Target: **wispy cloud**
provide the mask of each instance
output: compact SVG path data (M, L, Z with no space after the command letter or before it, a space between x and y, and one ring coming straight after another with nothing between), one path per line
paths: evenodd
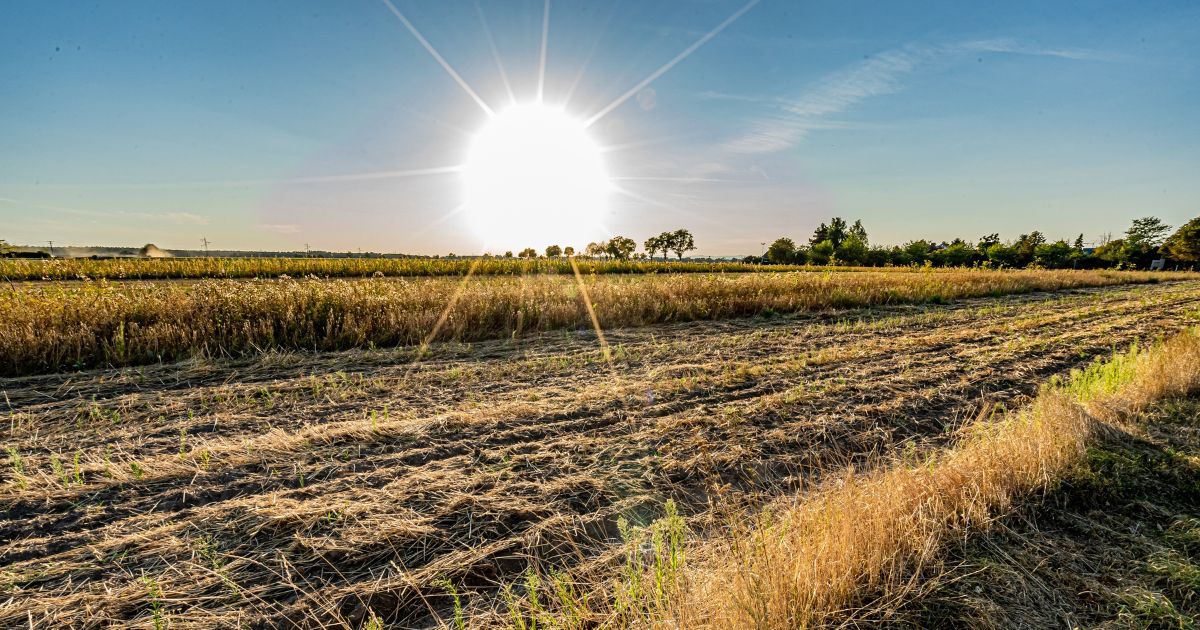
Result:
M777 111L750 121L748 130L723 145L726 150L734 153L749 154L777 152L798 145L813 130L837 128L842 125L828 118L870 98L894 93L903 89L905 78L920 68L941 59L971 53L985 52L1044 56L1083 61L1110 61L1119 58L1099 51L1084 49L1048 48L1024 45L1010 39L988 39L933 46L913 45L881 53L837 71L818 81L797 97L790 99L767 99L708 92L703 98L754 101L772 105Z
M257 226L262 230L284 235L290 235L299 233L299 226L292 224L261 224Z
M933 55L933 49L907 48L883 53L834 73L819 81L798 98L784 103L779 112L753 121L749 130L741 136L727 143L724 148L736 153L765 153L783 150L800 143L810 131L821 128L825 117L838 113L866 99L898 91L901 86L901 78Z
M1065 59L1081 61L1119 61L1125 58L1121 55L1098 50L1079 48L1049 48L1022 44L1009 38L998 38L996 39L986 39L964 42L958 46L961 50L973 52L983 52L1006 53L1054 57Z
M208 218L188 212L172 212L165 215L172 222L185 225L206 225L210 222Z
M132 219L143 222L167 222L179 225L206 225L210 222L209 218L194 213L181 211L161 213L115 210L100 210L25 202L12 198L0 197L0 203L8 203L24 206L31 209L101 219Z

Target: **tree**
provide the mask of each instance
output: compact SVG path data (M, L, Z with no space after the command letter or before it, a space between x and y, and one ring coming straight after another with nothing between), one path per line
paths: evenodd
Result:
M1084 237L1082 233L1080 233L1074 243L1073 247L1077 252L1082 252L1084 248Z
M821 223L815 231L813 236L810 240L810 245L815 245L823 241L829 240L836 250L849 234L846 221L839 217L835 217L831 219L829 224ZM865 243L865 228L863 230L864 241ZM858 227L861 228L861 222L857 222Z
M840 246L848 234L846 221L838 217L833 217L830 222L828 232L828 238L834 246L836 248Z
M1167 256L1175 260L1186 262L1194 262L1200 259L1200 216L1184 224L1164 242L1163 249Z
M10 246L8 242L4 239L0 239L0 256L7 256L10 251Z
M696 249L693 236L687 229L680 229L671 233L670 238L669 249L677 255L677 258L681 260L684 253Z
M568 257L572 257L576 254L573 246L566 246L563 250L562 254Z
M861 238L854 234L848 234L844 240L836 247L836 258L838 262L850 265L858 265L863 263L867 253L867 247L865 243Z
M813 236L810 239L810 245L815 245L823 241L828 240L829 230L829 226L823 222L814 230Z
M1015 247L1002 243L995 243L988 247L984 253L990 264L996 268L1010 268L1016 266L1018 259L1018 253Z
M979 239L977 245L977 250L982 253L985 253L991 246L1001 243L998 232L983 236Z
M605 256L607 243L601 242L592 242L587 245L585 249L585 255L590 258L595 258Z
M1119 265L1127 260L1126 255L1125 241L1122 239L1113 239L1101 245L1094 250L1093 255L1097 258L1103 261Z
M830 263L835 253L835 248L830 240L825 240L813 245L810 249L810 259L813 264L820 265L825 265Z
M684 229L678 229L673 232L665 232L656 236L651 236L646 241L646 251L650 252L650 256L654 257L654 252L662 252L662 260L667 260L667 253L674 252L679 258L683 258L683 253L696 249L695 241L691 237L691 233Z
M941 261L944 266L955 267L962 267L970 265L977 253L973 247L960 239L955 239L955 241L939 251Z
M1171 228L1156 217L1148 216L1134 220L1125 235L1122 262L1126 262L1136 267L1147 266L1152 259L1156 257L1158 248L1163 242Z
M766 253L766 258L771 262L777 264L785 264L793 262L796 257L796 247L794 242L789 238L784 237L778 239L771 244Z
M537 252L532 247L528 247L520 251L518 256L525 259L532 259L537 258Z
M555 258L559 257L562 253L562 248L557 245L551 245L546 248L545 252L546 258Z
M507 258L512 258L514 253L510 250L504 253L504 257Z
M1162 244L1170 230L1169 226L1156 217L1148 216L1133 220L1131 227L1127 230L1125 239L1127 246L1134 247L1156 248Z
M652 259L655 253L661 251L664 256L664 262L666 258L667 249L662 240L662 235L650 237L646 240L643 246L651 259Z
M1021 234L1014 245L1017 251L1018 258L1017 264L1021 266L1026 266L1034 260L1037 246L1044 244L1046 240L1045 236L1039 231L1034 231L1028 234Z
M848 232L848 236L857 238L860 240L864 247L869 247L869 241L867 233L864 226L862 224L861 220L856 219L854 223L850 228Z
M608 243L606 249L607 253L619 260L627 260L637 247L636 242L627 237L621 236L614 236Z
M1063 268L1069 266L1075 254L1075 250L1067 242L1060 240L1054 243L1038 245L1035 251L1035 255L1034 262L1038 265L1047 268Z
M931 244L927 240L923 240L911 241L903 246L903 248L908 257L910 264L921 264L930 259L929 255L932 248Z
M869 248L863 261L863 264L874 267L879 267L888 265L891 261L890 251L886 248L881 246L877 246Z

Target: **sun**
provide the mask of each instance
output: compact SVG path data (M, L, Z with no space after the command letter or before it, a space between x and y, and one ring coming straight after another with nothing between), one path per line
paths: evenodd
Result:
M464 212L471 226L489 249L535 247L539 249L551 244L572 245L578 249L604 234L600 225L612 187L606 171L601 148L590 136L584 123L569 116L563 110L537 103L514 106L491 117L470 144L468 156L463 168Z

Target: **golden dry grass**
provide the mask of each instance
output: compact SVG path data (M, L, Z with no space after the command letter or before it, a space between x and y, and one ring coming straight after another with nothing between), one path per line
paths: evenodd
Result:
M685 576L687 586L663 613L671 627L764 629L816 627L837 621L863 602L863 594L883 591L885 599L903 599L919 569L940 551L946 540L987 524L1022 495L1053 485L1084 459L1087 446L1105 423L1120 423L1159 398L1188 394L1200 386L1200 338L1194 328L1144 352L1135 350L1076 374L1068 386L1045 390L1031 406L995 422L982 422L970 427L958 445L925 461L865 474L848 473L835 486L797 500L774 505L748 527L735 531L730 539L711 542Z
M206 281L191 283L91 283L30 286L0 290L0 375L8 376L60 370L168 362L192 356L244 356L274 349L329 350L415 345L430 341L466 341L516 337L538 331L591 328L591 315L573 278L540 275L516 278L437 279ZM951 272L695 274L623 276L594 274L583 279L600 325L607 329L678 321L709 320L741 316L895 304L938 303L963 298L1191 278L1192 274L1048 271L955 271Z
M549 273L572 274L569 261L565 258L524 260L507 258L410 258L390 259L368 258L196 258L123 258L95 260L84 258L41 260L0 258L0 280L100 280L232 278L273 278L283 275L298 277L313 275L325 278L362 278L376 276L464 276L473 265L478 275L512 275ZM748 272L760 271L764 267L736 262L672 261L632 261L576 259L584 273L610 274ZM769 267L773 271L804 269L818 270L831 268L785 265Z

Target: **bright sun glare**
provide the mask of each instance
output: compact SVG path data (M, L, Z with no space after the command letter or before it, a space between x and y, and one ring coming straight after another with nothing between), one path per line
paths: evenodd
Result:
M464 169L465 200L464 213L488 248L543 247L550 244L571 245L578 249L602 235L600 224L611 188L600 148L589 136L584 123L569 116L562 110L540 104L516 105L490 118L472 142Z

